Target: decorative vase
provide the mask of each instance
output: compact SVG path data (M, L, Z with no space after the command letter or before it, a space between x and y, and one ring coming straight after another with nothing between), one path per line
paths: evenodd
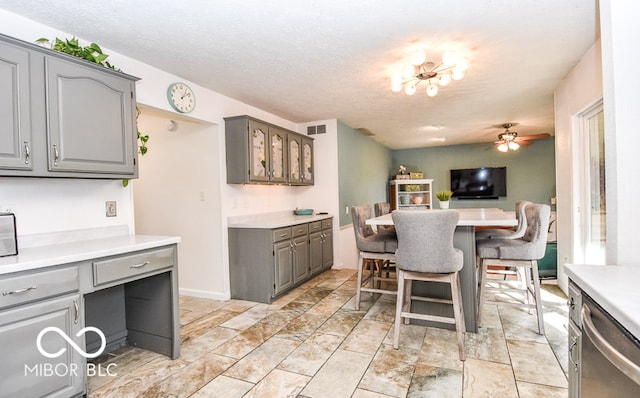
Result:
M414 196L412 199L412 203L415 204L422 204L423 200L423 197L421 196Z
M401 197L400 195L400 203L403 204L409 204L411 199L410 196L406 195L402 195Z
M449 201L439 201L439 205L441 209L449 209Z

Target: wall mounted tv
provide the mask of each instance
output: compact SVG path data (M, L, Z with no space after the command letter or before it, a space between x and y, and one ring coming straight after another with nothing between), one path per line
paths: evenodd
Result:
M462 199L496 199L507 196L506 187L506 167L480 167L482 168L464 169L450 169L450 186L453 193L453 198Z

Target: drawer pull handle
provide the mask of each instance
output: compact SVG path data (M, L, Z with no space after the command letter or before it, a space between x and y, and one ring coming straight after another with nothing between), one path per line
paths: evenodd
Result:
M149 264L150 263L149 261L145 261L145 262L138 264L134 264L129 266L130 269L134 269L141 268Z
M25 288L18 289L11 291L6 291L1 294L4 296L6 296L14 294L21 294L27 292L31 290L35 290L37 287L37 285L35 285Z
M77 324L79 320L79 305L78 300L74 300L74 324Z

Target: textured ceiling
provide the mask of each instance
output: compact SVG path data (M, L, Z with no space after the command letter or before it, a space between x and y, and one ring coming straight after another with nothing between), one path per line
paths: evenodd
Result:
M181 0L53 0L0 0L0 7L136 59L220 93L298 123L337 118L352 127L368 129L377 141L391 148L401 148L494 141L504 122L520 123L513 130L522 135L545 133L553 134L553 90L597 39L597 0L431 0L427 1L293 0ZM455 50L467 57L470 65L465 78L443 89L432 99L420 90L412 97L390 91L390 72L418 48L426 50L429 59L438 62L444 50ZM34 40L42 35L34 31Z

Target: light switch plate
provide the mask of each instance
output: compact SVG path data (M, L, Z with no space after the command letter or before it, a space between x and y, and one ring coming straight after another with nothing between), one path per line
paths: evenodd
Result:
M106 217L113 217L117 216L117 202L115 201L106 201L105 203L106 213Z

